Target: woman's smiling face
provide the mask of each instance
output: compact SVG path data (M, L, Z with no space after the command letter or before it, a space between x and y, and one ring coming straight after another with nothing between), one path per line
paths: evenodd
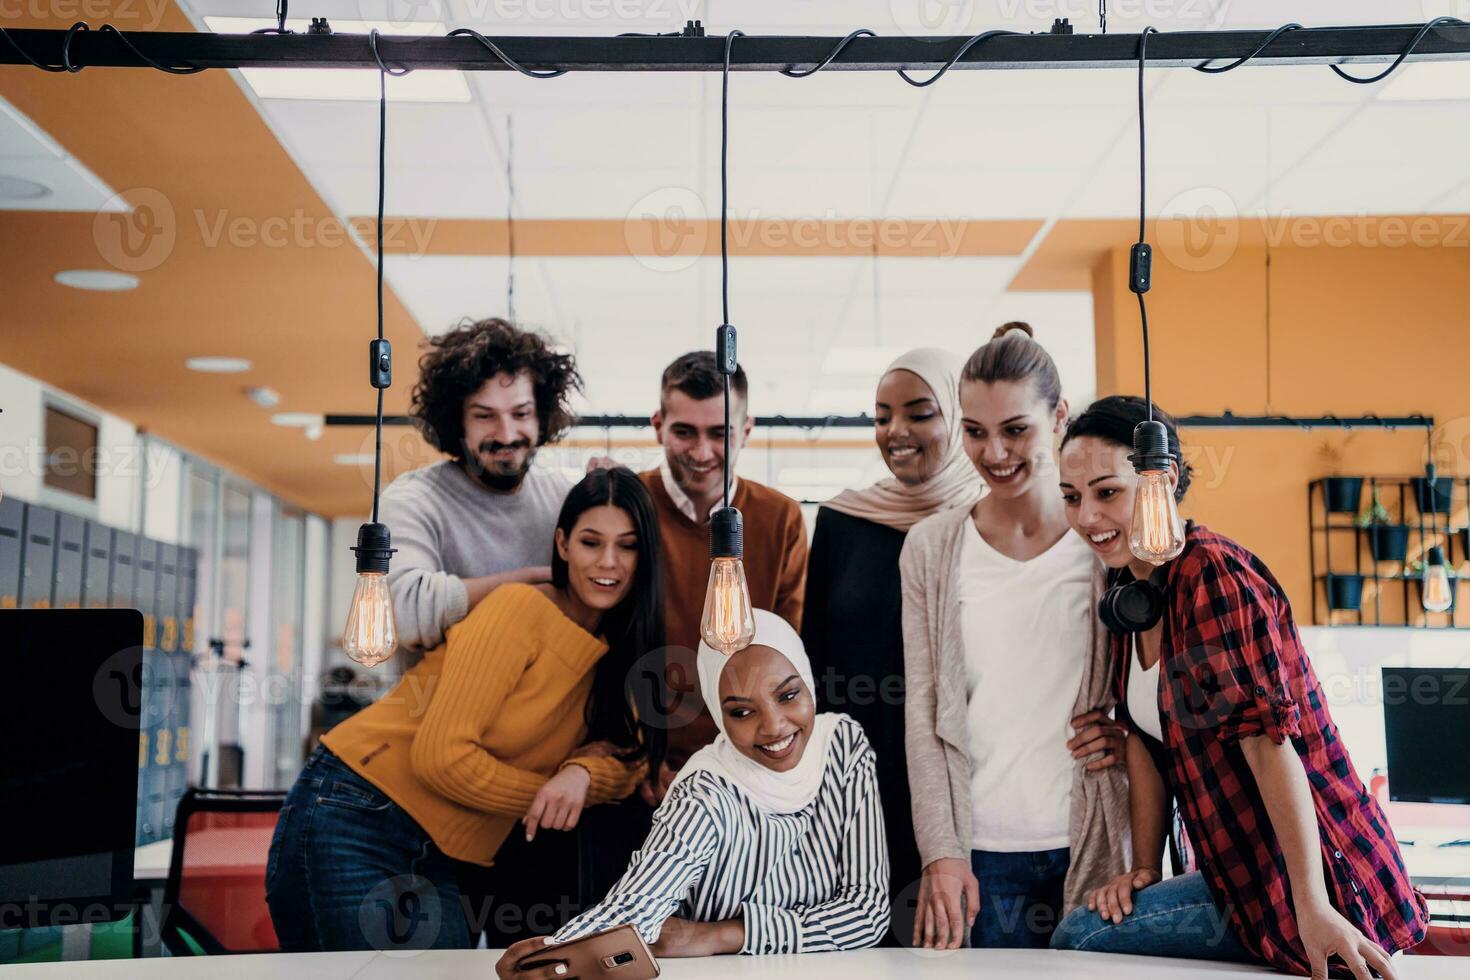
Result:
M810 738L816 712L813 695L795 668L783 654L769 646L751 645L731 656L720 675L719 688L720 705L726 736L739 752L769 769L779 772L789 771L799 763Z

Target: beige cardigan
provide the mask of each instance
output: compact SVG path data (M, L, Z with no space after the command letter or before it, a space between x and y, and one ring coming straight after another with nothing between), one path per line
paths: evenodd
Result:
M969 508L957 508L930 516L910 530L900 557L906 686L906 747L916 840L924 866L942 857L969 860L971 847L971 761L968 754L967 687L960 612L955 589L964 535L971 518ZM1071 861L1064 890L1064 914L1085 901L1086 892L1127 871L1125 851L1130 829L1127 783L1122 764L1095 773L1084 770L1085 759L1076 761L1071 792L1069 830ZM1108 710L1114 706L1108 632L1094 616L1092 651L1077 692L1057 692L1072 697L1072 716L1094 709ZM1105 571L1099 561L1094 575L1094 604L1105 586Z

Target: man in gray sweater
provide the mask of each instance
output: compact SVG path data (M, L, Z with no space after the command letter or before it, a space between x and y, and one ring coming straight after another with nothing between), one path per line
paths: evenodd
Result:
M426 440L450 458L397 477L381 494L380 519L390 528L395 549L389 579L405 668L443 640L446 631L492 590L505 582L549 582L555 523L571 483L557 471L531 468L537 449L562 437L575 420L568 399L582 384L572 356L556 352L545 337L494 318L462 326L432 339L420 361L420 378L413 391L412 412Z

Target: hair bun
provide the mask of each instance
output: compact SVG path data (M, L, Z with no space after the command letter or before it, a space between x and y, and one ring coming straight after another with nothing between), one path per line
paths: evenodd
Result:
M1034 338L1034 332L1032 328L1028 323L1021 321L1010 321L997 328L992 337L993 340L998 339L1010 332L1017 331L1024 333L1028 338Z

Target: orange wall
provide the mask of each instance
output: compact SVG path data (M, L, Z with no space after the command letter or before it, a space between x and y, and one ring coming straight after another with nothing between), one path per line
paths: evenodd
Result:
M1173 414L1406 415L1425 412L1436 418L1435 455L1440 475L1470 476L1470 237L1461 218L1418 219L1433 226L1417 242L1375 222L1350 219L1305 219L1268 229L1273 245L1266 247L1260 225L1242 229L1234 245L1211 255L1165 247L1156 248L1153 290L1148 294L1155 401ZM1303 623L1311 621L1307 485L1324 475L1410 475L1422 472L1426 456L1425 431L1193 429L1181 433L1197 479L1184 508L1185 514L1239 540L1262 557L1284 584ZM1122 244L1103 253L1093 268L1098 394L1143 393L1142 348L1137 300L1126 288L1128 246ZM1334 566L1351 570L1351 537L1334 537ZM1464 490L1457 490L1456 524L1465 525ZM1402 608L1390 585L1383 596L1385 610ZM1167 228L1158 228L1150 239L1171 242ZM1461 623L1470 624L1470 611L1461 609Z

